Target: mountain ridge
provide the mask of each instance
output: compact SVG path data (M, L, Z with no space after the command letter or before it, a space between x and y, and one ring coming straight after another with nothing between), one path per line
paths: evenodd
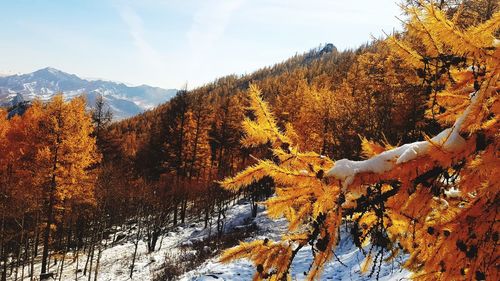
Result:
M35 99L48 100L58 93L62 93L67 100L81 95L85 95L89 106L93 104L97 96L102 95L109 106L115 117L118 120L134 116L167 101L175 95L177 91L176 89L165 89L148 85L130 86L120 82L107 81L102 79L92 80L85 79L73 74L68 73L52 67L46 67L30 73L4 76L0 76L0 106L11 107L16 105L15 101L19 99L19 95L23 100L30 101Z

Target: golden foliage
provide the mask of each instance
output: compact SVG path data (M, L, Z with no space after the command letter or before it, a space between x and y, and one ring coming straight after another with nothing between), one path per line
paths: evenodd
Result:
M260 91L256 86L252 84L249 89L249 94L250 108L252 108L255 117L253 121L249 118L245 118L242 124L243 128L246 133L241 142L245 147L249 147L266 144L267 142L276 143L285 143L289 142L288 137L285 136L278 128L276 119L269 109L268 103L262 100Z
M385 151L386 149L382 146L363 137L362 136L361 141L362 153L364 157L369 158L381 153Z
M494 35L500 26L499 13L494 14L490 20L464 30L448 20L443 12L431 5L425 5L420 9L407 10L410 18L406 26L407 38L389 37L386 42L405 63L421 70L433 94L429 96L429 116L449 128L432 138L396 147L381 146L362 137L363 154L369 159L362 161L341 160L334 162L327 157L308 152L298 151L297 134L287 128L284 133L255 86L249 89L250 105L255 117L245 119L243 126L245 137L242 142L247 148L267 144L275 157L269 160L261 160L234 177L222 181L224 187L234 190L270 175L275 181L276 195L265 202L270 217L285 217L289 222L289 233L278 242L260 241L245 243L224 253L221 260L227 262L239 258L249 258L257 267L256 280L264 279L277 280L290 275L290 265L297 252L308 244L312 245L314 256L307 279L317 279L324 264L331 259L337 242L339 225L343 219L353 228L354 240L367 256L360 268L365 272L379 261L389 261L403 251L409 256L404 266L413 271L415 280L447 280L498 279L498 206L500 181L499 134L498 116L500 109L498 93L499 53ZM429 69L439 71L444 75L428 78ZM374 252L377 247L385 249L385 255ZM366 253L364 247L368 243L374 245ZM411 38L418 39L419 47ZM440 107L439 113L434 111L436 106Z
M90 117L86 110L86 101L82 98L76 98L68 102L63 101L62 95L58 95L45 104L39 101L34 101L30 108L21 116L14 116L10 120L2 117L0 123L0 146L3 152L0 161L0 172L11 171L2 178L8 180L12 188L11 200L19 200L18 207L27 209L34 208L39 208L43 198L53 197L54 204L70 203L87 204L94 204L94 185L96 177L90 168L101 160L97 151L95 140L91 135L93 127ZM7 169L8 165L17 167L15 169Z

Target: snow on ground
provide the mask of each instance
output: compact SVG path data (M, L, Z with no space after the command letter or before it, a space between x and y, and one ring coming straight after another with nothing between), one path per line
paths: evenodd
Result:
M143 241L139 241L134 271L132 279L129 278L131 262L135 246L132 241L123 241L123 242L103 250L99 266L99 272L97 280L101 281L131 280L141 280L145 281L152 280L155 274L161 267L167 253L178 247L180 243L197 230L193 227L178 227L175 232L170 232L163 236L163 241L160 249L152 253L147 253L147 244ZM66 256L63 274L61 280L88 280L88 272L86 276L81 272L76 275L76 262L73 262L73 255L70 253ZM79 253L79 263L78 268L83 270L87 256ZM38 278L41 266L40 261L35 264L35 276ZM48 272L56 272L56 267L60 265L60 261L56 266L51 261L51 266ZM128 235L133 236L133 229ZM28 276L23 280L31 280ZM94 274L92 271L92 280L94 280ZM94 255L97 256L97 248ZM95 269L95 260L93 266ZM157 243L157 250L159 246Z
M327 264L320 280L375 280L375 277L370 278L360 274L360 264L365 259L360 250L355 246L346 229L342 227L341 232L341 240L336 249L336 254L341 262L334 260ZM233 280L251 280L256 269L250 261L246 260L240 260L227 264L222 264L218 262L218 256L207 261L198 268L184 274L180 279L184 281ZM287 222L285 219L273 220L269 219L264 210L261 209L255 221L260 228L256 236L246 240L262 239L266 238L279 240L281 235L287 232ZM292 280L305 280L304 272L307 272L312 261L311 248L304 247L297 255L292 265ZM394 280L409 280L410 273L399 266L397 260L392 263L382 265L379 277L381 281ZM247 205L238 205L234 208L243 208L248 211Z
M164 263L166 255L176 253L182 245L189 245L196 241L206 238L210 234L215 236L216 230L203 229L203 222L192 224L177 227L162 237L161 248L152 253L147 253L147 244L141 240L138 245L138 250L132 279L129 278L131 261L134 250L133 237L136 230L122 231L127 234L128 238L117 244L103 250L99 267L98 281L136 280L147 281L153 280L155 275L159 273ZM337 261L333 261L326 265L320 280L371 280L366 276L359 275L360 265L364 257L349 237L348 232L344 229L341 233L341 241L335 252L344 265ZM218 263L218 256L206 261L198 267L184 274L179 279L185 281L218 280L251 280L255 270L254 266L247 260L240 260L227 264ZM264 209L260 207L258 216L253 221L260 228L255 236L247 240L270 238L269 239L279 240L280 236L287 231L287 223L285 219L272 220L267 217ZM240 201L228 209L226 216L227 220L224 231L228 232L250 222L250 204L246 201ZM303 272L307 271L312 260L310 248L304 248L298 253L292 266L292 280L304 280ZM396 263L383 265L380 274L380 280L408 280L409 272L400 269ZM81 272L75 275L77 262L73 262L73 256L70 252L66 257L64 271L61 280L88 280L88 273L85 277ZM80 252L78 268L82 269L87 257ZM40 261L35 264L36 281L40 271ZM51 262L50 272L56 271L56 266ZM25 276L28 269L25 267ZM91 279L94 280L94 272ZM30 280L26 276L24 280Z
M135 246L133 242L136 233L135 226L128 230L121 231L117 232L128 237L114 245L106 247L102 252L99 267L99 272L97 280L102 281L138 280L145 281L153 280L155 275L159 273L168 254L175 254L182 245L189 245L197 240L201 240L205 238L209 235L216 235L215 225L211 230L203 228L203 222L195 224L188 224L176 227L158 239L157 250L151 253L147 253L147 244L143 241L139 241L134 271L132 279L129 278L131 262ZM243 225L245 221L250 215L250 206L248 202L239 201L239 203L229 208L226 214L227 220L225 227L226 232L230 231L236 227ZM65 260L64 269L61 280L88 280L88 272L86 276L81 272L76 275L77 262L73 262L74 258L73 253L68 253ZM38 280L41 266L40 255L36 259L34 269L35 280ZM83 270L87 256L80 252L79 257L78 268ZM49 272L56 272L61 263L59 261L55 266L51 257ZM29 280L28 271L29 264L24 270L24 281ZM92 280L94 280L94 273L92 273ZM17 277L20 277L21 268ZM95 258L97 254L97 247L95 253ZM93 266L95 269L95 260ZM8 278L14 278L13 275Z

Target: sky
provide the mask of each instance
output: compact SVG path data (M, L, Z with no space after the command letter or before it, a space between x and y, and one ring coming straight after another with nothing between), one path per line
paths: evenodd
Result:
M135 85L145 84L166 88L180 88L187 84L189 89L208 83L219 77L231 74L244 74L282 61L298 53L303 53L322 44L332 43L340 50L356 47L384 34L400 29L401 25L397 18L401 13L396 0L200 0L45 0L0 0L0 74L28 73L49 66L86 78L97 78Z

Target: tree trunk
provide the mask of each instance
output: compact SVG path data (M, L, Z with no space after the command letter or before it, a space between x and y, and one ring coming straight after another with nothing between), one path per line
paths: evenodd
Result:
M65 260L67 252L70 250L71 246L71 232L72 224L72 220L71 217L68 225L68 229L66 237L67 237L66 242L66 246L64 250L63 256L61 262L61 268L59 276L59 281L61 281L63 273Z
M88 251L87 258L84 269L83 274L84 275L88 274L87 273L87 268L89 268L89 276L92 269L92 262L94 250L95 240L95 233L91 236L90 240L90 244L88 246ZM95 231L95 227L93 227L94 232Z
M178 199L176 198L174 198L174 202L173 215L173 225L176 226L177 224L177 215L178 203Z
M75 281L79 280L78 279L79 265L79 249L77 246L75 256L76 263L75 276Z
M49 253L49 244L51 225L53 221L53 208L55 197L55 193L57 185L56 180L56 172L58 160L58 152L59 136L56 143L54 155L54 159L53 163L52 172L51 182L49 192L49 197L47 205L47 222L44 233L44 242L42 256L41 274L47 273L47 269Z
M186 212L188 199L188 195L187 192L183 186L183 195L181 203L181 223L184 224L185 222Z
M25 271L26 261L28 260L30 248L30 241L29 236L28 234L24 240L24 250L22 266L21 273L21 277L20 279L24 281L24 277Z
M17 260L15 264L15 275L14 279L17 280L18 276L18 269L20 266L21 255L21 251L23 243L24 237L24 230L25 214L23 213L21 224L21 234L20 236L16 260Z
M94 281L97 281L98 274L100 261L101 256L102 252L102 241L104 237L104 232L105 226L104 222L101 222L100 233L100 235L98 243L98 251L96 265L95 270ZM104 244L107 244L107 239L106 237L106 243Z
M37 250L38 246L39 234L39 230L38 226L39 222L39 215L40 217L39 211L36 212L35 227L35 234L33 246L33 253L31 257L30 274L30 281L33 281L34 275L34 261L38 251Z
M0 244L1 248L0 251L2 255L3 268L1 278L2 281L6 281L7 267L7 260L5 248L5 243L4 239L5 231L5 211L2 211L1 233L1 239Z
M61 280L63 273L65 260L67 251L65 250L62 257L59 276L59 281L61 281Z
M92 242L90 256L90 263L89 270L88 281L91 281L92 271L93 263L95 248L96 241L94 240L97 240L97 236L96 239L93 239Z
M132 278L133 274L136 257L137 253L138 245L140 237L141 227L141 218L142 212L140 212L138 218L138 222L137 233L135 242L135 246L133 255L132 262L130 269L130 278Z
M204 224L204 228L206 229L208 225L209 218L210 204L208 202L204 203L208 205L205 206L205 211Z

